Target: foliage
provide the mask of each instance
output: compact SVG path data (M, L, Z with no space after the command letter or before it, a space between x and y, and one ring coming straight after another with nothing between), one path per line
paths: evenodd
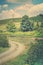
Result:
M40 27L38 20L34 29L35 30L39 30L40 28Z
M5 34L0 34L0 47L8 47L9 46L8 41L8 40Z
M36 42L33 44L31 46L28 53L27 63L29 63L29 65L34 65L36 61L37 62L41 62L38 60L43 59L43 40L37 40L36 38Z
M34 17L31 17L30 20L34 22L38 22L39 23L40 22L41 23L41 27L43 27L43 14L41 14Z
M15 24L13 22L9 22L11 23L8 23L7 27L7 31L11 32L15 32L16 30Z
M2 53L8 50L10 48L6 47L8 48L4 47L6 48L0 47L0 53Z
M29 31L33 29L32 28L31 24L27 15L26 15L22 17L21 28L21 30L25 32L25 31Z

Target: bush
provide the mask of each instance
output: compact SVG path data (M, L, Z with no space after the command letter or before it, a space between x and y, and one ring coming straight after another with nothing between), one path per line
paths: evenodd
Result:
M36 62L40 62L40 59L43 59L43 40L36 40L36 43L32 45L31 46L28 53L27 63L30 65L35 65Z
M5 34L0 34L0 47L9 47L8 40Z
M31 31L32 29L31 24L27 15L26 15L22 17L21 27L21 31L25 31L23 32L27 31Z
M16 30L15 24L13 22L9 22L11 23L8 23L7 27L7 31L11 32L15 32Z

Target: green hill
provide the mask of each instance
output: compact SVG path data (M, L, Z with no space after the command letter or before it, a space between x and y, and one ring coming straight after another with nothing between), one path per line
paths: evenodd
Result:
M43 21L43 15L41 14L34 17L32 17L29 19L35 22L39 21L39 22Z
M12 19L8 19L0 20L0 24L6 24L12 21L13 22L20 22L21 20L21 18L10 18Z
M0 20L0 24L7 24L7 23L12 21L13 22L19 22L23 19L21 18L10 18L12 19L8 19ZM30 18L30 21L36 22L39 21L39 22L43 21L43 15L41 13L40 15L33 17Z

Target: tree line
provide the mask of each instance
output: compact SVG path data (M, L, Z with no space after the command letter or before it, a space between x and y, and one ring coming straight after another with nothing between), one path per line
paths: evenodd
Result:
M43 21L41 21L39 22L38 20L34 22L35 21L30 21L30 19L26 14L24 17L23 15L20 26L20 31L26 32L28 31L39 30L42 26L43 28ZM16 27L14 23L13 22L9 22L11 23L8 23L7 27L7 31L11 32L15 32L16 31ZM40 16L41 16L41 15L40 14ZM41 24L40 25L40 23L41 23ZM35 26L35 24L36 24L36 25Z

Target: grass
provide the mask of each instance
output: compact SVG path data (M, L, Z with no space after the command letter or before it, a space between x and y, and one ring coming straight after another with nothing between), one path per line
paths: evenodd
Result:
M6 32L8 31L4 32L4 34L12 36L27 36L32 37L33 35L33 37L37 35L39 32L37 31L32 31L24 32L20 31L12 33L13 32Z
M3 64L4 65L28 65L25 61L28 55L27 55L29 44L29 43L33 41L34 40L29 39L29 37L27 36L21 36L17 37L11 37L8 39L13 39L14 41L19 42L25 45L26 47L26 49L21 55L14 59Z
M18 31L13 33L11 32L7 32L7 31L2 33L2 34L6 34L9 38L10 35L10 39L12 39L17 42L19 42L25 45L27 49L29 47L30 43L31 42L35 41L30 38L37 37L43 37L43 32L42 35L39 31L33 30L35 31L24 32ZM26 51L21 55L14 59L2 65L30 65L25 63L25 59L26 59L28 55L27 54L28 50L24 50ZM0 26L0 30L4 30L2 31L6 30L6 23L4 26L4 24ZM0 48L0 53L1 53L7 50L9 48ZM16 27L18 30L20 26L20 22L18 23L17 21L16 23L14 22L16 26ZM37 62L36 65L39 65ZM40 65L41 65L41 64L40 63Z
M31 42L33 42L35 41L30 38L28 37L30 36L18 36L20 37L16 36L18 37L10 37L10 39L12 39L17 42L21 42L20 43L25 45L26 46L26 50L19 56L17 58L13 59L12 60L5 63L2 65L30 65L26 63L26 61L28 54L27 54L29 46ZM39 63L34 64L37 65L43 65L43 64Z
M8 51L8 48L4 48L0 47L0 53L2 53L6 51L7 49Z
M27 57L27 51L29 50L25 50L24 53L23 53L16 58L3 64L4 65L26 65L25 60Z
M5 31L6 29L6 24L4 25L5 24L1 25L0 26L0 30Z
M4 32L4 34L5 34L12 37L22 37L26 36L31 38L36 37L43 37L43 32L37 31L33 30L35 31L24 32L20 31L12 33L13 32Z
M6 35L10 35L10 36L29 36L29 37L43 37L43 31L41 35L40 31L36 31L35 29L34 31L22 32L22 31L20 31L20 24L21 22L13 22L15 25L17 29L17 31L13 33L12 32L9 32L7 31L6 27L8 23L7 24L2 24L2 25L0 24L0 30L2 30ZM35 24L35 25L37 25ZM36 22L35 22L36 23Z
M28 49L30 44L29 43L34 42L34 40L30 39L28 38L30 37L17 37L19 38L12 37L13 40L17 42L18 40L18 42L23 43L25 44L28 46L24 52L19 56L16 58L3 64L4 65L30 65L26 63L26 60L28 56L27 51L28 53ZM38 62L36 63L34 64L36 65L43 65L43 63ZM28 45L27 44L27 43L29 44ZM42 62L43 62L43 61L42 60Z

